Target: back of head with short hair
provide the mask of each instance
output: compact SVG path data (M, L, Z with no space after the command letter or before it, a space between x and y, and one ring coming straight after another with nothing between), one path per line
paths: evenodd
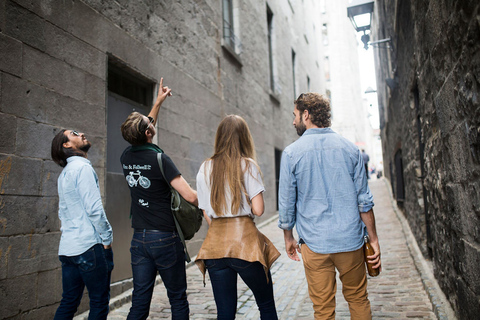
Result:
M306 110L309 112L310 118L312 123L321 128L326 128L331 126L331 112L330 103L328 99L323 95L316 93L302 93L297 99L294 103L297 109L302 113Z
M147 137L145 131L148 126L145 122L142 114L138 112L132 112L127 118L121 126L121 130L123 138L133 146L138 146L147 143Z

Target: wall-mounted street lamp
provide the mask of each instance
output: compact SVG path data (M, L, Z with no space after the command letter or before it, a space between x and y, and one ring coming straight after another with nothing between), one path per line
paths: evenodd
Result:
M370 35L366 33L367 29L369 31L371 27L371 22L374 5L374 1L370 0L353 0L350 6L347 7L347 14L352 23L353 26L357 32L363 32L361 40L364 44L364 48L368 51L368 46L379 47L379 45L385 43L387 48L390 48L389 44L392 40L390 38L384 39L377 41L370 42Z
M365 91L364 93L367 94L371 93L375 93L378 91L372 88L373 87L368 87Z

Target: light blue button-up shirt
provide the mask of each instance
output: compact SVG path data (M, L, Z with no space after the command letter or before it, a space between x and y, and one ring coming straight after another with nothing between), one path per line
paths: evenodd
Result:
M98 178L89 160L85 158L77 156L67 158L67 164L61 173L58 179L59 209L59 217L61 221L61 229L62 233L59 248L59 255L72 256L80 255L96 244L110 245L112 241L112 229L104 211L98 182Z
M367 183L363 159L359 150L355 145L339 135L329 128L313 128L307 130L298 140L287 147L282 154L279 187L279 228L290 231L295 225L299 236L313 252L324 254L355 251L363 246L364 226L359 213L369 211L374 205L373 198Z

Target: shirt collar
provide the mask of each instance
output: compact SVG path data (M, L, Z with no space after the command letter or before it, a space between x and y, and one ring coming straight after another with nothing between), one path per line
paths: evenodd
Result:
M305 131L303 135L318 134L334 133L334 131L329 127L325 128L312 128Z
M92 163L87 159L83 157L79 156L72 156L68 158L67 159L67 163L70 163L74 161L80 161L90 164Z

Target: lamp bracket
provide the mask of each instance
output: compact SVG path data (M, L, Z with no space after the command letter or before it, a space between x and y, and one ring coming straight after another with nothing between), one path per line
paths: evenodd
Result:
M387 38L385 39L378 40L376 41L372 41L368 43L370 46L375 47L382 48L381 44L387 44L383 47L387 48L392 49L391 45L391 38Z

